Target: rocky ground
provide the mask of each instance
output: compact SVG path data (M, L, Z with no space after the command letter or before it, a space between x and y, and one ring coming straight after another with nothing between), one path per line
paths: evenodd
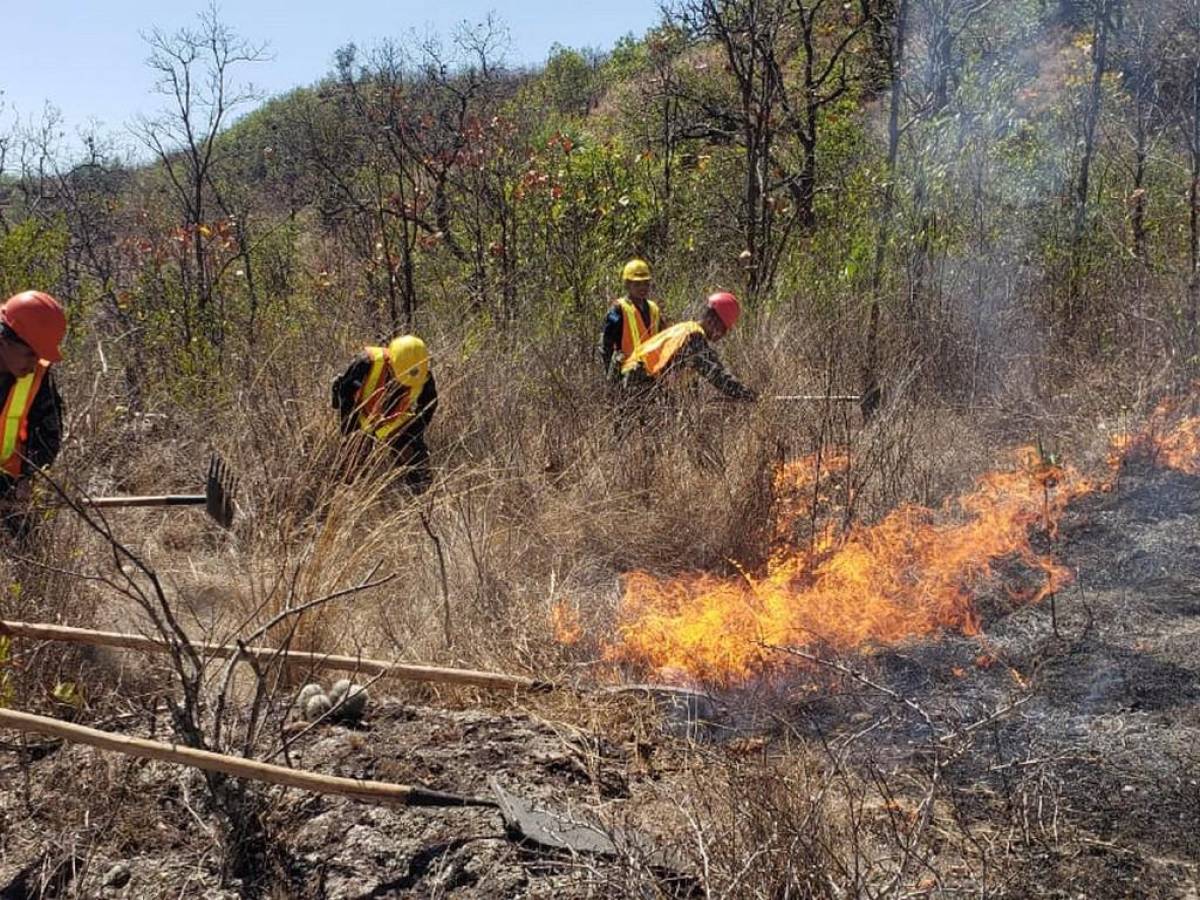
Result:
M789 678L688 701L648 719L646 707L592 715L581 701L560 705L445 707L379 699L361 727L324 726L301 738L291 764L334 774L400 782L488 798L489 779L520 796L578 819L633 827L610 857L547 851L514 842L496 810L390 808L277 788L267 793L267 827L279 846L270 896L349 898L417 896L496 897L626 896L658 887L682 895L704 881L706 858L688 838L680 793L716 783L703 773L713 754L778 761L802 744L819 748L909 813L897 845L914 848L899 870L914 895L1200 897L1200 639L1200 477L1148 468L1124 473L1116 490L1077 501L1048 549L1079 572L1077 583L1050 603L1024 607L1011 598L1028 574L1003 565L980 599L986 625L981 637L950 637L803 665ZM38 744L21 753L10 743L0 746L0 897L236 897L240 885L220 882L221 852L201 778L161 764L113 758L86 748ZM651 847L655 838L672 840L680 880L668 884ZM888 855L876 835L853 852L886 875ZM803 893L835 895L832 875L803 889ZM862 894L890 884L881 880L844 880ZM131 720L111 727L145 735L148 725ZM744 895L738 880L725 880L724 895Z

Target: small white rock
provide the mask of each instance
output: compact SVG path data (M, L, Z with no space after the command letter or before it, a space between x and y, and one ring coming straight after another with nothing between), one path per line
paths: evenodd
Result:
M331 710L332 704L327 696L322 693L309 697L304 709L305 718L309 721L315 721L323 716Z
M329 693L330 700L336 705L353 685L350 679L340 679L333 684Z
M297 700L297 704L301 710L306 709L309 700L313 697L324 693L323 689L320 684L314 683L310 683L303 686L299 693Z
M359 686L351 685L347 690L338 711L339 718L345 721L358 722L364 715L367 707L368 697L366 689Z

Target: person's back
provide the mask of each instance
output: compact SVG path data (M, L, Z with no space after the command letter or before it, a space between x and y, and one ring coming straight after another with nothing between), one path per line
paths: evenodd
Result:
M436 409L438 401L435 378L430 368L428 351L423 341L411 334L395 338L387 347L369 346L354 359L344 373L335 380L332 391L332 406L339 411L341 432L346 436L359 435L368 442L366 446L387 445L393 453L396 465L406 467L405 481L414 489L423 490L430 481L429 454L424 435Z
M725 336L740 315L740 305L732 294L722 292L711 295L699 320L682 322L665 329L643 343L622 363L621 372L626 386L633 391L645 391L655 386L669 384L686 371L694 371L729 398L744 401L757 400L757 394L737 380L723 365L712 344Z

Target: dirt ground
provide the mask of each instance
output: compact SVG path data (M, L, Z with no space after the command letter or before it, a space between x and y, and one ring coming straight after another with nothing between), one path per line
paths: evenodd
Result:
M435 705L394 698L378 699L362 727L322 726L299 740L291 764L334 774L416 784L476 796L489 796L489 778L522 797L589 821L633 826L639 835L612 858L546 852L510 841L496 810L377 807L280 788L267 791L265 826L279 846L270 896L341 898L647 896L710 889L714 895L753 896L748 880L720 879L701 842L689 841L686 809L741 816L759 800L735 795L726 807L681 797L729 784L727 764L778 764L794 753L832 761L907 814L890 849L877 829L852 852L867 875L795 880L797 895L1124 897L1199 897L1200 886L1200 477L1145 467L1123 473L1118 488L1074 503L1048 550L1077 570L1077 582L1051 603L1025 607L1011 598L1030 574L1003 563L979 595L984 635L952 636L797 666L786 678L724 691L649 718L644 702L631 711L588 710L588 701ZM23 753L11 742L0 746L0 897L238 897L238 883L222 882L217 826L198 774L33 740ZM672 842L683 878L668 884L645 852L655 839ZM129 720L110 727L145 735L150 723ZM779 855L758 865L780 866Z

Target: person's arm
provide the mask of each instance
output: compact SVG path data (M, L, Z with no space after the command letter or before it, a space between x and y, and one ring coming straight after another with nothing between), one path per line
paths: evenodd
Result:
M365 380L370 369L371 362L367 354L358 354L346 371L335 380L332 387L332 406L339 411L342 435L349 435L355 429L357 408L355 399Z
M620 307L615 304L609 311L605 318L602 332L600 352L605 371L611 374L613 370L613 355L619 351L621 344L623 324L623 319Z
M659 309L659 326L658 330L661 332L674 324L667 315L662 301L656 299L655 301Z
M417 399L414 418L409 428L417 433L422 433L429 424L436 410L438 399L434 375L431 371Z
M728 398L740 401L757 401L757 393L743 384L728 371L721 361L714 348L704 338L697 334L692 336L685 348L686 356L686 364L691 366L707 381Z

